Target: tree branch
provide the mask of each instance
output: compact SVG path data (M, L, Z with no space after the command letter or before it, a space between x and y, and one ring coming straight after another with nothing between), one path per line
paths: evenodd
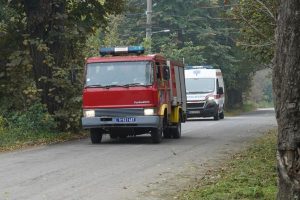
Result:
M274 15L271 11L262 1L258 0L255 1L257 2L261 5L262 5L265 10L267 11L274 21L276 21L276 19Z

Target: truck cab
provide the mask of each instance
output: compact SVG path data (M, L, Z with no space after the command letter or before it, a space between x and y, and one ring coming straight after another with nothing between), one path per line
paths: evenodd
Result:
M164 135L165 138L180 138L181 134L181 123L185 121L186 115L186 99L184 79L184 69L182 64L168 60L162 56L157 54L149 55L143 55L144 47L134 46L133 47L115 48L104 48L100 49L101 56L87 59L85 69L85 82L83 90L83 113L82 124L84 129L89 129L92 143L100 143L102 139L102 134L109 134L111 138L125 138L132 135L149 134L151 135L153 143L159 143Z
M213 117L215 120L224 119L224 106L225 100L224 87L224 83L222 73L220 69L214 69L210 66L189 66L185 71L185 76L187 95L187 118L198 117Z

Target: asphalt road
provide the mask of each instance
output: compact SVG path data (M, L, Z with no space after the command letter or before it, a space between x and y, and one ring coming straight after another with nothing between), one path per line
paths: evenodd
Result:
M69 142L65 143L32 148L20 151L0 154L0 200L99 200L142 199L167 199L169 194L183 187L195 179L200 178L202 173L214 166L219 165L230 155L246 147L250 141L259 136L267 130L276 126L274 111L269 109L265 109L235 117L227 117L223 120L216 121L205 119L191 120L183 125L182 139L164 139L161 144L152 144L150 137L146 136L116 140L111 140L108 136L104 137L104 143L97 145L92 145L89 139Z

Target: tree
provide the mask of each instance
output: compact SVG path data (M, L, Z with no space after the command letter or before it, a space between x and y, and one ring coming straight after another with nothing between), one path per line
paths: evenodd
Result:
M1 19L0 28L0 34L5 33L5 38L0 43L1 47L10 47L0 53L0 57L6 58L1 62L0 77L3 76L5 80L3 85L6 90L3 93L9 94L10 90L14 89L14 94L25 98L15 98L13 102L16 106L10 106L10 109L23 107L24 111L28 106L27 101L29 96L35 97L34 101L43 103L50 114L54 115L63 130L79 127L82 80L83 68L85 55L83 50L85 47L87 38L92 34L100 27L106 27L107 23L107 16L110 14L116 14L122 12L124 0L107 1L103 0L87 0L89 1L63 0L14 0L8 1L0 0L0 5L3 5L2 10L5 10L4 17L10 19L14 19L12 28L6 24ZM1 90L1 101L7 101L6 95L3 95ZM73 78L77 70L77 81ZM10 31L11 35L6 33ZM17 102L18 99L23 100Z
M275 105L276 117L278 124L278 148L277 159L278 163L279 185L278 199L300 199L300 117L300 28L300 0L280 0L279 12L278 14L276 34L276 48L274 60L273 79L273 86L275 98Z

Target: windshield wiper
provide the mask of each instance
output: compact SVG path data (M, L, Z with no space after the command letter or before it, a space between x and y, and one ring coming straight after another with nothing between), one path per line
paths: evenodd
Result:
M93 85L86 85L85 88L104 88L106 87L99 84L95 84Z
M136 86L140 86L147 87L150 85L145 85L142 83L131 83L123 85L126 87L131 87L134 86L132 87Z
M106 88L117 87L123 87L127 88L129 86L124 85L112 84L110 85L106 85L102 87Z

